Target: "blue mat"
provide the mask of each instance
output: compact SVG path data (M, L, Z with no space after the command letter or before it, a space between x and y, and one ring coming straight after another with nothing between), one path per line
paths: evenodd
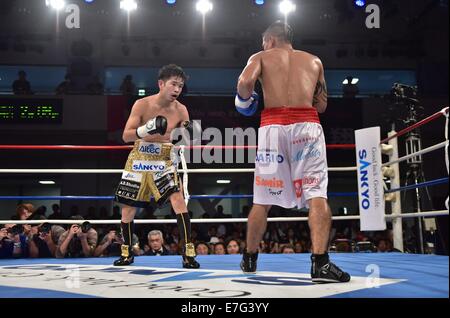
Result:
M447 256L422 255L389 253L369 253L341 254L331 254L332 261L352 275L352 282L345 284L336 284L316 285L311 283L309 274L310 270L309 254L261 254L258 263L258 273L254 275L245 275L239 270L240 255L206 256L198 256L202 268L198 270L186 270L181 268L181 256L149 257L137 257L134 265L126 268L118 268L111 265L114 259L108 258L74 259L34 259L0 260L0 298L89 298L93 297L186 298L222 297L229 298L422 298L449 298L449 260Z

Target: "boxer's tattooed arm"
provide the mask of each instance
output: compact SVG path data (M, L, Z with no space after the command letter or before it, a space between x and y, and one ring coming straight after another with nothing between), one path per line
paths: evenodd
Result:
M317 83L314 94L313 101L313 105L316 105L322 103L326 103L327 101L328 93L326 85L326 83L319 80Z

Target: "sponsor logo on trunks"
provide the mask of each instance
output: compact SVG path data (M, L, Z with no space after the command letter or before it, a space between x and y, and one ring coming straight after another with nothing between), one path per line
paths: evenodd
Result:
M259 163L276 163L280 164L284 162L284 158L282 155L274 153L266 152L261 153L259 151L256 157L256 162Z
M161 145L158 144L148 143L141 142L139 146L139 152L141 153L153 155L160 155L161 153Z
M258 176L257 175L255 182L256 182L256 186L268 187L272 188L283 189L284 187L284 182L281 180L275 178L271 179L265 179Z
M283 190L281 190L277 191L269 188L268 190L270 195L275 196L280 196L282 194Z
M142 180L142 174L130 172L125 171L124 173L123 171L122 179L125 180L133 181L137 182L141 182Z
M167 168L165 162L161 162L143 161L133 161L132 169L133 171L142 172L158 172L163 171Z
M319 158L321 155L322 154L320 150L315 147L311 145L309 146L307 146L303 149L297 152L295 156L293 157L292 161L295 162L303 161L315 158Z
M303 187L313 187L319 185L320 181L320 178L311 176L308 176L301 179L296 180L293 182L297 198L301 198L303 194Z
M320 139L317 137L303 137L305 138L300 138L293 141L292 142L293 145L296 145L308 143L315 143Z

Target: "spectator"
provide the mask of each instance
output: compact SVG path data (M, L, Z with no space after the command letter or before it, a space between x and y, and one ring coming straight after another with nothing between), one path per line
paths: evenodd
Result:
M21 225L15 225L12 227L7 228L5 227L1 229L0 228L1 248L0 254L2 258L24 258L28 257L28 248L27 237L24 233L24 227Z
M75 84L74 83L72 80L72 76L69 74L68 73L65 77L65 80L59 84L55 90L57 96L58 95L65 95L73 93Z
M53 220L59 220L63 219L63 216L61 212L60 207L58 204L53 204L52 207L53 214L49 215L48 219Z
M148 233L148 245L145 245L144 250L144 255L153 256L160 256L171 255L170 251L164 246L164 241L162 232L158 230L153 230Z
M95 250L97 243L98 236L96 230L92 228L88 221L80 225L78 224L72 224L67 231L62 234L59 239L57 248L56 253L56 258L63 258L68 257L72 258L87 257L91 257ZM79 221L84 219L80 216L74 216L70 219Z
M134 96L136 93L136 87L133 81L132 75L126 75L126 77L124 78L122 83L120 87L120 92L121 90L122 95L127 96Z
M269 253L270 249L269 251L269 246L270 242L267 242L263 240L260 242L259 249L259 253Z
M65 232L64 228L58 225L52 225L48 223L43 223L39 225L33 225L31 231L31 238L29 241L29 253L30 257L35 258L51 258L55 257L56 251L57 246L59 237ZM46 218L41 215L37 215L32 219L37 220L45 220Z
M89 94L94 95L103 95L104 91L104 87L100 80L99 76L97 75L93 77L93 81L87 85L87 87Z
M173 243L169 244L169 250L172 256L173 255L179 255L179 247L177 243Z
M27 220L34 212L34 207L32 204L28 203L24 203L17 206L16 211L16 215L14 218L14 219L19 220Z
M123 239L120 234L115 228L111 228L108 232L103 238L96 248L94 252L94 257L115 257L121 255L121 246L123 243ZM139 241L138 237L134 233L133 238L133 252L137 255L141 255L142 252L139 246Z
M18 72L18 74L19 78L13 82L12 88L15 95L30 95L32 94L30 82L26 79L27 74L22 70Z
M303 253L304 251L304 247L301 241L297 241L296 243L295 241L294 249L295 253Z
M198 242L196 246L196 251L197 255L209 255L209 248L207 244L203 242Z
M215 217L218 218L227 218L227 214L226 216L223 211L224 211L223 207L222 205L218 205L217 208L217 212Z
M226 247L224 243L223 242L219 242L215 244L214 245L214 254L217 255L225 255L226 253Z
M344 98L355 98L359 93L359 89L357 85L355 84L357 83L356 79L350 76L348 76L345 81L346 84L343 85L343 94Z
M381 253L390 252L392 251L392 249L390 245L390 242L386 239L383 238L379 240L377 246L377 251Z
M240 245L238 241L234 239L233 239L229 241L227 245L227 254L240 254Z
M294 248L291 244L285 244L281 249L281 253L284 254L293 254L295 253Z

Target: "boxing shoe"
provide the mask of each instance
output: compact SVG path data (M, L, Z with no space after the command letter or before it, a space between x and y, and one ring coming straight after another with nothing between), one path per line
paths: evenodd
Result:
M252 274L256 273L257 267L258 252L254 253L248 253L246 249L245 249L243 253L243 257L240 266L243 272L247 274Z
M121 257L112 264L115 266L128 266L134 263L134 257L129 246L125 245L122 245L121 247L122 253Z
M183 268L190 269L196 269L200 268L200 264L196 261L194 257L183 256Z
M320 267L315 260L314 256L312 256L311 277L313 283L342 283L349 282L351 278L349 274L343 271L333 263L329 261L325 264Z

